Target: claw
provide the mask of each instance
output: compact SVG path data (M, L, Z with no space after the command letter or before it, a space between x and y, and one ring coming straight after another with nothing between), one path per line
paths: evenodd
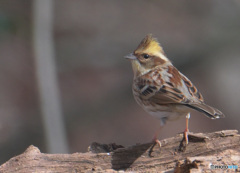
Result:
M156 138L155 143L158 144L159 148L163 147L162 146L161 142L157 139Z

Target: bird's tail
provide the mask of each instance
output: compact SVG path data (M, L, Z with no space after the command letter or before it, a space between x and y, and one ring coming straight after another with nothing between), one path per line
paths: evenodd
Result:
M224 118L225 116L222 112L217 109L205 104L206 103L191 103L193 104L189 104L185 105L187 106L198 111L203 113L208 117L212 119L220 118Z

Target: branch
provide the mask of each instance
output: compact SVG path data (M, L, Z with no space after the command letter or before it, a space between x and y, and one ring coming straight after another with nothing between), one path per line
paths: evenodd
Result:
M226 130L217 132L204 134L200 133L196 134L189 134L189 143L186 147L182 134L161 141L162 147L157 146L152 143L140 144L125 148L122 146L114 144L103 144L93 143L89 148L89 152L85 153L61 154L49 154L41 153L39 149L33 146L31 146L22 154L11 159L2 165L0 167L0 173L15 172L15 173L28 172L89 172L114 172L118 170L144 172L168 171L183 172L190 172L196 170L200 172L211 171L209 165L209 164L220 165L236 165L240 168L240 136L236 130Z

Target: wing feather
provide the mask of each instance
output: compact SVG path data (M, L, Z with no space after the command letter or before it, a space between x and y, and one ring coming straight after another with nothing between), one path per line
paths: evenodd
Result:
M151 71L146 74L139 77L135 79L135 84L138 89L139 95L141 98L160 105L169 104L181 104L204 113L210 118L215 118L224 117L223 113L217 109L212 107L205 104L203 98L201 94L188 78L181 74L177 69L172 66L171 69L172 73L168 76L160 76L165 73L160 73L159 69L154 70L156 71ZM164 78L166 80L161 80Z
M139 77L134 81L138 88L140 93L140 97L142 97L142 99L147 99L154 102L158 104L186 104L192 101L184 95L183 91L180 90L181 87L177 87L173 82L169 82L172 80L169 78L173 78L176 80L177 77L182 75L173 76L171 75L163 77L162 77L160 71L159 73L159 69L155 70L157 71L151 71L146 74ZM166 81L161 79L164 78L169 80ZM180 83L182 79L179 79L179 83Z

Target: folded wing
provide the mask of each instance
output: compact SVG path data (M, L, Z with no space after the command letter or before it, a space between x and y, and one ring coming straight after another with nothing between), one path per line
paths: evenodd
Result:
M208 117L212 119L225 117L223 113L217 109L205 104L202 96L195 86L192 84L190 80L186 78L183 74L179 73L179 75L173 76L172 77L176 79L176 77L180 77L180 78L182 85L185 85L188 91L188 96L185 92L186 92L186 88L184 91L183 87L177 86L176 85L176 84L170 82L166 82L160 79L156 78L149 78L150 74L146 74L140 77L135 81L139 92L142 98L153 102L160 105L169 104L180 104L191 108L203 113ZM159 78L161 77L160 75Z

